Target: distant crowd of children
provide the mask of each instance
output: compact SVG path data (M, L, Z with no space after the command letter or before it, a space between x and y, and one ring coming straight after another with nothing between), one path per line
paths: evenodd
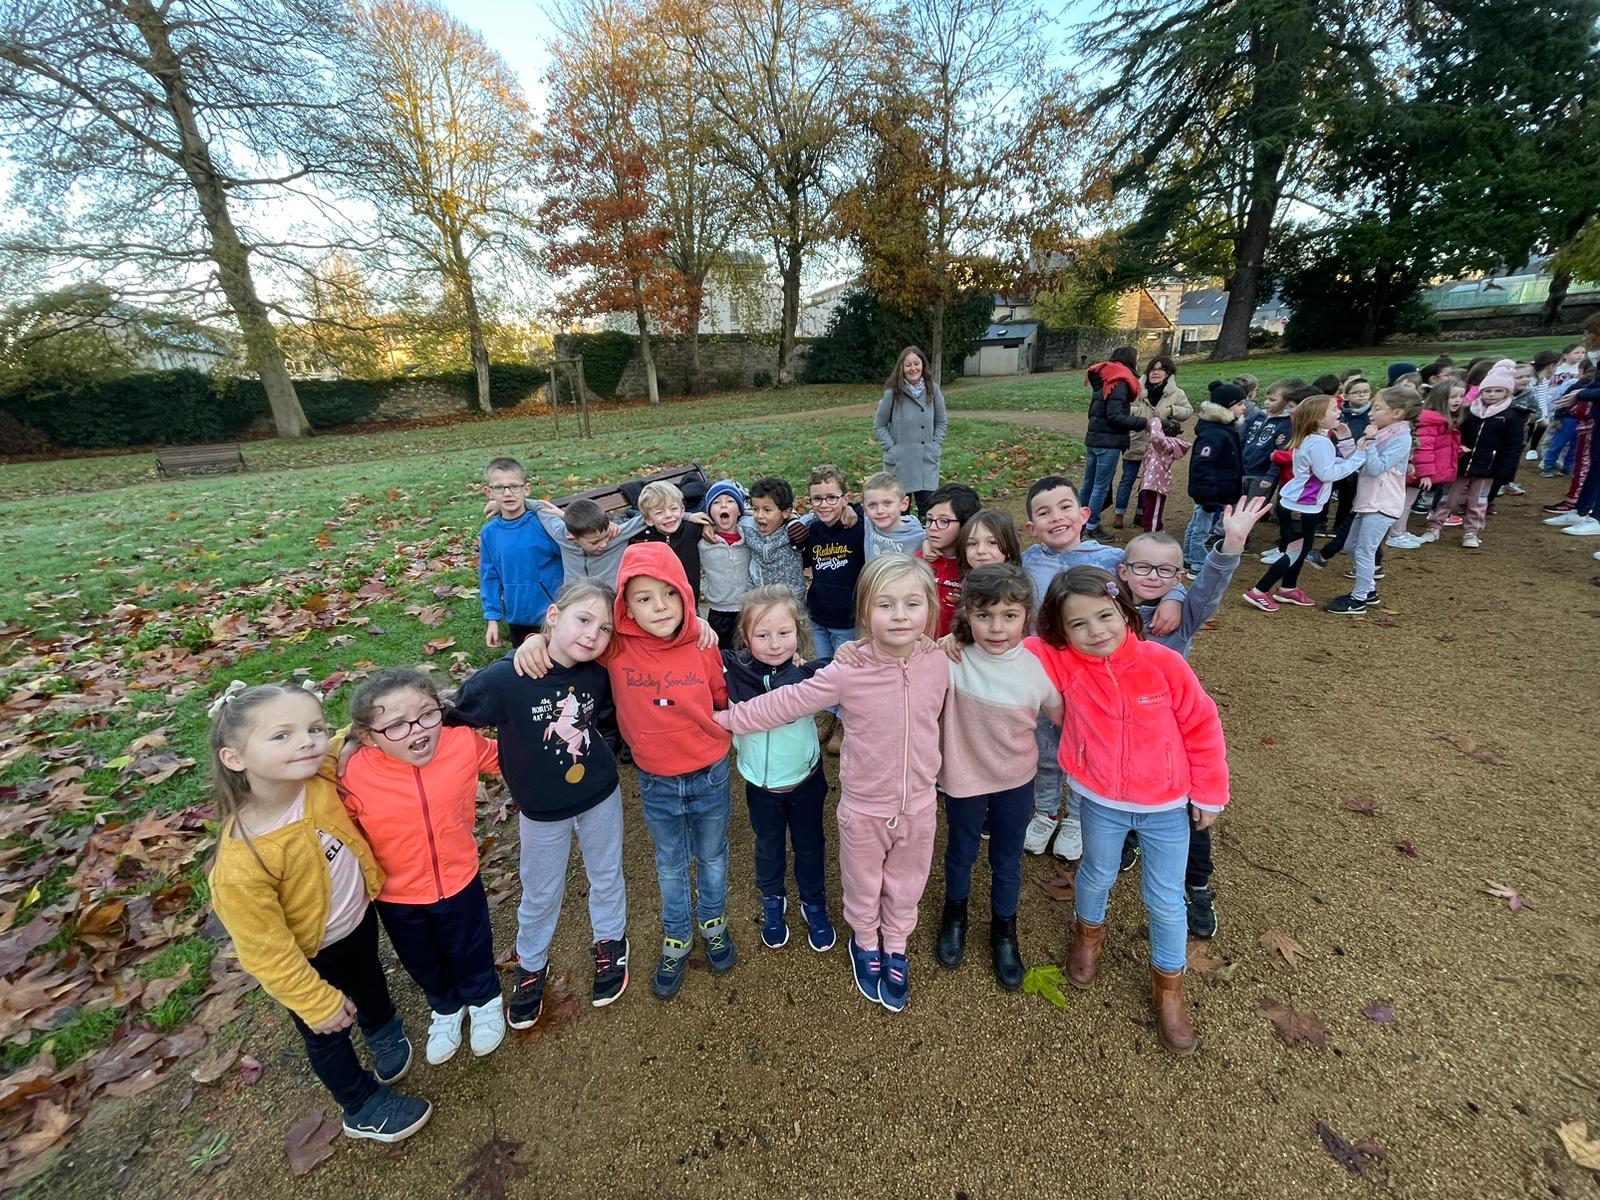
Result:
M1461 524L1463 546L1478 546L1497 493L1512 493L1523 453L1574 481L1554 520L1573 534L1600 533L1591 460L1597 347L1513 362L1394 364L1381 391L1357 376L1278 382L1260 398L1252 376L1213 384L1196 412L1164 357L1139 374L1128 347L1092 368L1086 480L1047 474L1026 493L1025 549L1011 516L959 483L911 497L892 473L870 475L855 496L843 470L826 463L809 472L804 516L786 479L718 480L700 494L651 481L621 521L591 499L534 503L522 464L500 457L487 464L479 578L487 646L512 651L449 693L420 670L382 670L357 689L348 730L330 730L316 693L288 684L230 685L210 707L220 835L211 896L245 966L290 1012L351 1136L398 1142L427 1122L430 1104L391 1089L412 1067L412 1047L378 965L379 924L431 1008L424 1056L437 1065L466 1043L479 1056L541 1016L574 836L587 874L595 1006L617 1001L631 980L620 762L633 762L659 886L663 929L650 987L664 1001L678 995L697 938L713 974L738 963L728 904L734 758L751 824L761 943L775 952L791 941L790 871L806 946L823 955L837 944L827 883L828 754L839 758L833 825L853 987L869 1002L896 1013L909 1002L914 934L942 809L947 831L936 961L955 970L965 957L973 867L988 843L990 967L1000 988L1020 989L1026 968L1016 923L1024 853L1079 862L1066 976L1076 988L1094 984L1114 881L1138 862L1149 926L1152 1008L1163 1045L1187 1054L1197 1038L1183 998L1188 939L1217 932L1210 828L1230 799L1226 748L1217 709L1187 662L1193 639L1219 608L1255 525L1276 506L1277 546L1245 600L1264 611L1310 603L1298 575L1349 547L1354 584L1328 611L1355 614L1376 603L1383 548L1414 548ZM499 978L474 829L480 775L501 775L519 812L521 896L509 999ZM1162 530L1175 462L1187 454L1193 513L1180 541ZM1140 529L1121 548L1092 539L1109 503L1115 528ZM1420 537L1405 528L1412 510L1429 514Z

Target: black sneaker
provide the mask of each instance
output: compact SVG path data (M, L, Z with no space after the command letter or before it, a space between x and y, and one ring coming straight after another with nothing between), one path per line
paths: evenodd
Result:
M1119 873L1127 872L1139 861L1140 849L1136 834L1130 833L1125 840L1122 850L1121 861L1119 867Z
M346 1114L342 1121L344 1134L349 1137L393 1143L405 1140L426 1124L431 1114L431 1104L425 1100L397 1095L386 1087L380 1087L362 1108L353 1114Z
M1185 887L1186 899L1187 925L1191 936L1200 939L1210 939L1214 937L1219 927L1215 909L1215 897L1214 890L1208 887Z
M380 1083L386 1085L397 1081L407 1074L412 1063L412 1048L400 1018L397 1014L384 1027L364 1039L372 1056L374 1073Z
M1326 559L1323 553L1317 550L1312 550L1306 556L1305 563L1317 569L1324 569L1326 566Z
M1352 595L1347 594L1334 599L1324 606L1327 612L1338 615L1363 615L1366 611L1366 604Z
M630 946L625 936L621 939L603 939L593 946L594 966L593 1007L604 1007L618 999L626 989L629 979L627 968Z
M548 966L537 971L527 971L519 965L516 971L516 981L508 1008L508 1023L511 1028L520 1030L532 1027L541 1016Z
M1360 598L1360 602L1364 604L1368 607L1376 607L1382 604L1378 593L1375 590L1364 598Z

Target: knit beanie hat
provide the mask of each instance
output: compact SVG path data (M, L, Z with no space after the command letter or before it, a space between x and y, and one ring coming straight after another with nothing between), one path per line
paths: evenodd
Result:
M1246 392L1236 384L1219 381L1212 381L1208 386L1210 401L1226 408L1230 408L1246 399Z
M721 496L726 495L733 499L741 516L745 514L747 507L747 496L743 489L735 480L724 479L713 483L706 493L704 500L704 510L709 512L713 502Z
M1387 367L1387 377L1389 386L1393 386L1400 377L1418 370L1417 366L1413 363L1405 362L1394 362Z
M1480 390L1488 388L1503 388L1510 392L1515 390L1515 363L1512 359L1503 358L1496 362L1481 382Z

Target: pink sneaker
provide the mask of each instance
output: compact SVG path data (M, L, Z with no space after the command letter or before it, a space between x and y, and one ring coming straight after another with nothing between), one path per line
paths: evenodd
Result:
M1308 607L1316 607L1317 602L1302 590L1298 588L1285 590L1281 589L1274 592L1272 598L1280 603L1287 603L1292 605Z
M1442 524L1447 527L1458 527L1462 525L1464 518L1459 515L1451 514L1445 518Z
M1265 612L1277 612L1280 606L1266 593L1252 587L1242 594L1242 599L1247 603Z

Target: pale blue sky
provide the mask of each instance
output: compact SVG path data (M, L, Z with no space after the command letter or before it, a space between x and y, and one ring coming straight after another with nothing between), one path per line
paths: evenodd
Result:
M542 77L546 71L547 58L545 47L551 36L551 24L543 5L525 0L440 0L444 7L483 35L488 44L503 55L513 68L519 71L529 98L539 108L543 97Z

